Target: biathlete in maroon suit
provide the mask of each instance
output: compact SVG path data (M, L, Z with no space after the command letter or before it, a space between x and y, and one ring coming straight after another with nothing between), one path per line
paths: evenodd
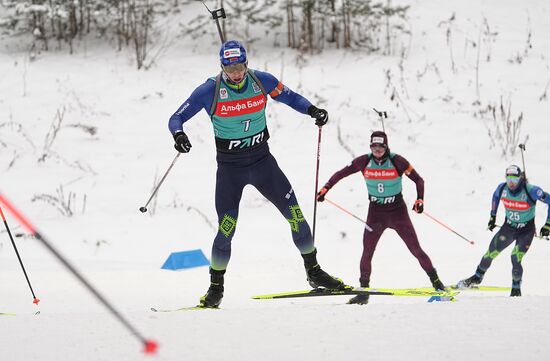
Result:
M369 287L371 271L371 261L377 244L383 232L388 228L394 229L403 240L410 251L418 260L421 266L428 275L434 288L438 290L444 290L444 286L437 274L428 255L421 248L414 228L409 217L406 206L402 196L402 179L403 173L416 183L417 197L413 210L419 213L423 213L424 181L404 157L390 152L386 134L380 131L372 132L370 146L372 153L363 155L356 158L350 164L334 174L320 191L317 200L322 202L327 192L341 179L357 172L362 172L367 186L370 204L366 223L373 229L371 233L366 228L363 237L363 252L360 264L360 287ZM368 304L368 295L357 295L347 302L353 304Z

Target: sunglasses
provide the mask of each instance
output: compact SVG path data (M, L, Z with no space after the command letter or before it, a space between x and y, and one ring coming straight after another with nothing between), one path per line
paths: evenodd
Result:
M241 72L245 71L247 67L246 63L235 63L237 64L224 65L223 68L226 73L234 73Z
M370 147L371 150L375 150L382 151L386 149L386 146L382 144L371 144Z

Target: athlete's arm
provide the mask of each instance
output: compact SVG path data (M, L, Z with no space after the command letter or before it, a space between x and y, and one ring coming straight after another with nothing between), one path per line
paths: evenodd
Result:
M325 185L325 188L330 189L339 181L343 178L360 171L365 168L368 162L368 156L369 155L365 154L354 159L350 164L333 174L329 180Z
M215 88L215 81L208 79L207 81L195 89L191 95L178 109L170 118L168 124L169 129L172 134L183 130L183 124L194 116L202 109L205 109L208 113L213 100Z
M497 187L493 194L492 198L492 202L491 213L490 211L491 216L496 216L503 188L505 185L505 183L500 183Z
M532 186L529 192L530 196L535 200L537 200L547 204L548 205L547 222L550 220L550 194L547 193L539 187L537 186Z
M312 104L303 96L291 90L271 74L266 72L255 70L255 74L261 82L268 94L275 100L286 104L301 113L306 114L308 109Z
M392 160L397 170L399 175L405 174L409 178L416 184L417 195L417 199L424 199L424 180L412 166L405 158L401 156L396 154Z

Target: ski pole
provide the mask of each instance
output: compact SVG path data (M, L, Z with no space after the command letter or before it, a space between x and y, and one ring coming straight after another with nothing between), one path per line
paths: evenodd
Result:
M325 197L325 201L329 202L331 204L349 215L363 223L365 226L365 230L366 228L369 232L373 232L373 230L364 220L347 210L343 207L330 200Z
M372 108L378 115L382 125L382 128L385 134L384 119L385 117L387 120L387 112L385 111L379 111L374 108Z
M40 301L36 296L33 289L30 281L24 266L17 248L12 235L6 219L1 206L0 209L0 214L3 221L8 234L22 269L28 285L32 294L33 298L33 303L37 305Z
M37 230L33 224L7 200L0 191L0 204L3 204L18 221L26 229L48 249L53 255L68 271L74 275L77 279L88 291L92 293L99 302L105 306L110 313L134 336L143 344L145 353L155 353L158 345L155 341L146 338L128 321L106 300L104 296L85 279L66 258L62 256L44 236Z
M322 126L318 126L318 140L317 144L316 167L315 185L314 206L313 218L312 233L312 237L313 243L315 242L316 226L317 203L318 184L319 174L320 158L321 142L322 130Z
M210 13L211 14L213 19L215 20L220 38L221 42L225 44L225 38L219 22L219 18L226 18L226 16L224 8L222 7L219 9L213 10L211 11L204 2L203 0L202 2L203 4Z
M425 211L422 213L424 214L434 221L455 234L469 243L473 245L474 245L474 241L469 240L452 229L440 221L435 218Z
M155 195L167 176L170 171L174 165L181 153L177 152L176 156L167 170L162 178L159 183L154 190L149 199L145 205L139 208L140 212L144 213L147 212L147 207Z

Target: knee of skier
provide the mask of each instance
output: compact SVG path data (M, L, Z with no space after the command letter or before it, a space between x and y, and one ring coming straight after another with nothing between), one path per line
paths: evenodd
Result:
M411 253L417 258L423 258L427 257L427 255L420 246L415 246L411 248Z
M511 257L511 261L513 269L513 272L516 272L516 270L522 268L521 261L516 255L512 255Z
M231 251L231 241L229 240L220 240L217 238L214 243L213 246L213 250L219 252L217 253L223 254L230 253Z

